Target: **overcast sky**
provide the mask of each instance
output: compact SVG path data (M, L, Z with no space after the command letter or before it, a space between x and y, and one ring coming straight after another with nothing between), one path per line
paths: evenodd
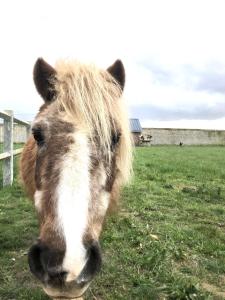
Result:
M35 89L32 79L32 69L37 58L42 57L52 65L59 58L72 58L87 62L93 62L101 67L108 68L118 57L124 62L127 78L126 82L125 95L131 117L136 117L140 119L143 127L168 127L225 129L225 1L190 0L124 1L47 0L14 0L0 1L0 110L13 109L17 116L31 120L42 102Z

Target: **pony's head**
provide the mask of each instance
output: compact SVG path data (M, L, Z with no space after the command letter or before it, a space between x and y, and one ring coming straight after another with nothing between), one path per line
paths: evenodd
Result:
M43 284L44 289L49 296L56 298L73 298L82 295L101 266L101 253L98 240L107 210L115 203L120 186L128 180L131 169L131 143L129 125L126 113L123 107L122 92L125 80L125 74L122 62L118 60L106 70L100 70L92 66L88 66L75 62L58 62L54 69L42 59L38 59L34 68L34 80L37 90L45 102L34 120L32 127L33 136L29 143L35 143L33 152L34 168L33 198L39 219L40 233L38 240L31 248L29 252L29 263L31 271Z

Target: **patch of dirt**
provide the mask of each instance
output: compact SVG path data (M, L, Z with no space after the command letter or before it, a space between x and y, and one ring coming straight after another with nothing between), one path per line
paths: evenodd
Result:
M140 215L139 214L138 212L130 212L126 211L122 210L124 211L120 211L118 214L125 217L136 216Z
M203 281L202 285L203 289L204 289L209 292L213 294L215 296L219 298L217 299L225 299L225 290L223 291L222 291L217 287L211 284L205 282L205 284Z

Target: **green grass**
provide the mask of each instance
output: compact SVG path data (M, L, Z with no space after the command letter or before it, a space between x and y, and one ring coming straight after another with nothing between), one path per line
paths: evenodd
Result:
M162 147L137 148L134 163L135 176L130 186L124 189L121 201L121 207L118 213L108 218L101 240L104 257L104 262L102 270L92 284L90 289L86 294L85 300L130 299L192 299L225 299L225 167L225 147ZM49 299L41 290L36 282L29 272L27 262L27 250L38 234L36 217L31 204L26 198L16 180L13 187L0 190L0 299L37 300Z

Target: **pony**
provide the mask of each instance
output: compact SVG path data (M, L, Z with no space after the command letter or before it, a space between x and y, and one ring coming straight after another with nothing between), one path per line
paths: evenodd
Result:
M23 184L28 195L33 200L39 223L39 236L37 240L31 247L28 254L28 261L31 273L38 279L47 295L55 299L71 299L83 296L92 280L99 271L102 263L101 249L99 239L106 215L117 203L122 186L128 182L132 171L132 144L129 123L124 102L122 97L125 81L125 70L122 62L118 60L106 70L100 69L91 64L87 65L71 60L59 60L54 68L40 57L34 65L33 78L37 90L44 101L32 124L32 132L23 150L20 163L20 171Z

